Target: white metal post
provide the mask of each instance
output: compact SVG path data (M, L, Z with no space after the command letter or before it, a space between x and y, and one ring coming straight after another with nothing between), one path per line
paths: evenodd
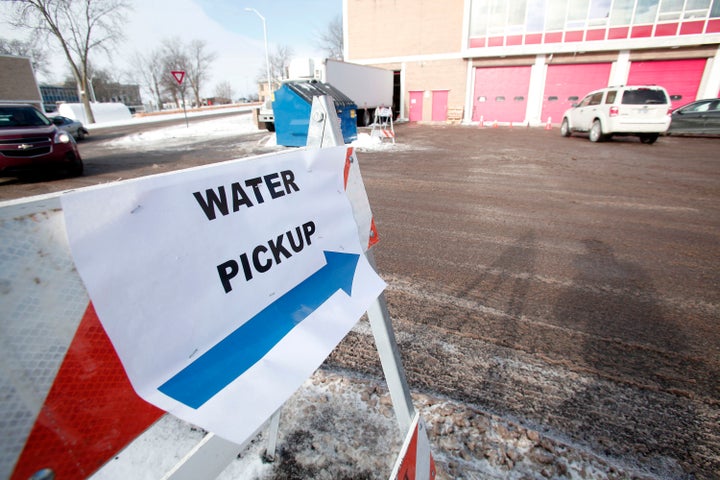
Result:
M409 430L415 413L410 392L401 360L384 294L382 294L372 303L367 312L376 345L401 432L405 433ZM338 117L335 113L334 101L328 96L320 96L313 99L307 142L308 147L318 148L343 145L344 142ZM371 266L377 271L372 250L367 250L366 256Z

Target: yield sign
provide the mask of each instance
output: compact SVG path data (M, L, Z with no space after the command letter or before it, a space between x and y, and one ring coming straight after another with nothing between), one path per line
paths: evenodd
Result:
M179 85L181 85L184 79L185 75L185 71L179 70L175 71L171 71L171 73Z

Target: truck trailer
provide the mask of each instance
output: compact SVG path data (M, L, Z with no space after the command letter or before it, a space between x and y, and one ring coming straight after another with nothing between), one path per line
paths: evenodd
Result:
M288 70L288 80L294 81L315 79L320 82L329 84L350 98L357 107L357 126L367 126L372 122L376 109L380 107L393 107L393 92L394 74L392 70L329 59L299 58L291 61ZM273 115L269 105L263 105L260 111L261 120L269 131L274 131Z

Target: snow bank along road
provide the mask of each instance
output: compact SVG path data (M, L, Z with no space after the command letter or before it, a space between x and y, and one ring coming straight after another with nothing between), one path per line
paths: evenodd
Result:
M375 250L379 271L389 285L386 293L409 382L424 404L438 398L467 407L449 427L436 413L429 420L429 433L446 476L469 477L541 478L547 476L578 478L720 478L720 164L717 139L662 137L652 147L630 138L595 144L581 137L562 138L556 130L398 125L396 147L371 148L358 154L381 240ZM88 174L80 179L0 184L0 199L81 186L276 150L266 133L254 131L239 137L171 137L163 134L108 140L96 138L81 146ZM379 379L381 372L369 329L355 328L326 362L325 368ZM538 435L553 441L542 443L546 450L489 449L488 419L509 421L500 441L528 441L538 445ZM593 470L569 469L552 459L573 451L594 457Z

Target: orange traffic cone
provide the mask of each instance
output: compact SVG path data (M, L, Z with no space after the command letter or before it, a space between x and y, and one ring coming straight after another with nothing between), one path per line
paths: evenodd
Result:
M485 116L481 115L479 123L479 127L482 128L484 128L485 127L484 122L484 117Z
M493 128L497 128L498 126L497 120L496 119L493 123Z
M551 117L548 117L545 127L546 130L551 130L552 128Z

